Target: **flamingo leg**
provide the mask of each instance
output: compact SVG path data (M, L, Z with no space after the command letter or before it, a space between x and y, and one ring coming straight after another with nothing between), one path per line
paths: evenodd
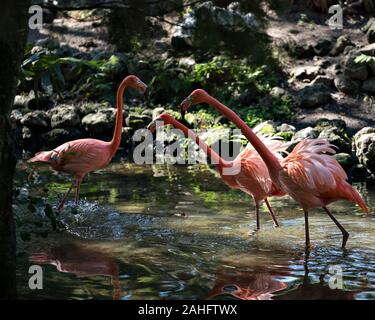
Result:
M329 210L327 207L323 206L323 208L326 212L328 215L340 230L342 233L343 237L342 244L342 248L344 248L349 237L349 234L341 224L340 224Z
M76 185L75 200L75 205L78 206L79 202L80 184L81 186L82 179L77 179L76 181Z
M279 223L278 222L270 205L267 198L263 201L265 201L267 207L272 219L274 223L275 228L276 227L279 227Z
M308 211L304 210L305 224L305 235L306 243L305 241L306 248L309 248L310 246L310 241L309 230L308 215Z
M256 230L258 231L260 230L260 226L259 211L259 204L257 203L255 204L256 208Z
M65 202L72 189L74 185L74 181L73 181L69 189L65 194L62 200L58 206L57 210L60 211L62 208L63 210L64 204Z

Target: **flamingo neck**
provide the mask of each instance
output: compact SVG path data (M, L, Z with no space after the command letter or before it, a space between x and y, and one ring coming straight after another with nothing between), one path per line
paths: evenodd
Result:
M124 80L120 85L117 92L116 99L116 105L117 109L116 122L113 137L111 141L110 140L110 145L112 153L112 157L115 154L120 145L121 141L122 132L123 124L123 116L122 112L123 108L123 98L124 90L126 89L127 85L126 81Z
M196 133L188 128L172 117L168 117L167 119L162 119L166 122L165 123L173 125L174 127L179 129L183 131L185 137L189 138L195 141L197 145L201 148L214 163L220 167L229 167L231 166L231 162L227 161L220 157L221 156L217 153L203 141L202 141Z
M210 95L205 95L204 103L205 102L209 104L215 108L233 122L241 130L244 135L253 146L259 154L265 163L270 173L275 173L278 171L282 170L280 163L276 156L270 151L258 137L247 125L236 113L229 108L224 105Z

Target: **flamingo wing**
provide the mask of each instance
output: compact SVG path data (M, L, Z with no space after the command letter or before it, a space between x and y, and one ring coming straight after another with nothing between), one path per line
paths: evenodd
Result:
M323 206L340 199L345 199L356 202L364 211L368 211L363 200L358 193L347 181L347 176L344 170L332 155L335 153L334 146L325 140L321 139L307 139L299 143L289 155L289 156L281 161L282 166L293 183L288 183L286 179L283 180L288 184L288 188L292 188L291 194L296 194L302 203L317 202L311 206Z

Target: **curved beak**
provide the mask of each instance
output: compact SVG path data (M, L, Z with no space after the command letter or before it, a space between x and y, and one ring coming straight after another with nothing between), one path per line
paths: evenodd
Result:
M186 112L189 107L191 106L192 102L192 98L193 97L189 96L187 98L182 101L180 105L181 111L182 112Z
M150 123L149 124L147 127L147 130L151 131L153 134L156 130L156 122L157 120L156 119L154 120Z
M191 106L192 102L192 100L191 96L189 96L185 99L184 99L180 105L180 111L182 120L186 119L185 118L185 114L187 109Z
M138 87L138 88L141 93L146 95L148 86L145 83L138 79L137 81Z

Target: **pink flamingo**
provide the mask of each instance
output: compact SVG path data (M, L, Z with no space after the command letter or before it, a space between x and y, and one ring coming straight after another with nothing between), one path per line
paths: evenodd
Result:
M364 212L368 214L368 210L364 201L360 195L347 181L347 175L343 169L332 155L335 153L334 146L321 139L310 139L301 141L287 157L281 160L275 156L237 114L204 91L199 89L192 92L181 104L181 110L184 112L192 105L206 102L214 107L232 121L242 130L242 132L259 154L264 161L267 167L271 178L276 187L289 195L299 203L303 209L305 220L305 233L306 247L310 246L309 228L308 219L308 211L321 206L343 234L342 248L345 247L349 234L341 224L336 219L326 206L331 203L340 200L348 200L357 203Z
M116 98L117 110L116 123L112 140L109 142L96 139L80 139L67 142L52 150L39 152L32 158L27 161L31 163L48 163L54 170L71 174L73 178L72 184L64 196L58 207L58 211L62 209L67 198L73 187L76 187L75 200L75 204L78 205L80 188L81 181L88 172L94 171L107 166L110 162L115 154L119 146L121 141L123 117L122 111L124 90L128 87L132 87L142 93L146 91L147 87L140 79L133 75L129 75L123 80L118 89Z
M168 114L162 114L148 125L148 129L152 132L156 130L157 124L166 125L170 124L184 132L185 136L190 138L196 142L199 146L217 166L219 172L223 180L229 187L240 190L250 195L254 200L256 208L256 216L257 230L260 230L259 213L259 203L264 200L268 209L275 226L278 227L279 225L270 205L267 199L268 196L282 196L285 194L275 187L271 180L266 166L255 150L249 145L232 161L227 161L223 159L192 131ZM285 149L284 143L279 140L274 140L264 139L265 142L272 151L275 152L275 157L282 157L276 153ZM238 168L239 170L230 172L232 168Z

